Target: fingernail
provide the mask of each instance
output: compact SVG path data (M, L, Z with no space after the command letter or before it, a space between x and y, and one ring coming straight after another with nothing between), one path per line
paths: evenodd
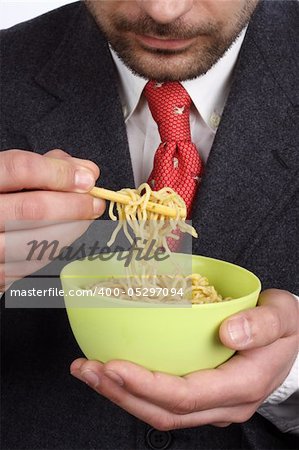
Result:
M98 198L94 198L93 201L93 207L94 215L97 217L102 214L104 207L104 201Z
M75 184L77 188L81 190L86 191L93 187L95 181L93 174L87 170L81 169L75 171Z
M81 375L82 378L85 383L94 388L98 386L100 382L100 380L97 374L89 369L82 372Z
M248 344L251 340L251 332L250 325L247 319L243 317L239 317L239 318L232 319L228 321L228 325L227 326L230 337L233 342L238 345L243 345L241 346Z
M111 370L108 370L104 372L104 375L110 379L114 382L121 386L125 385L124 384L124 382L122 378L118 374Z
M79 370L83 363L82 361L74 361L71 366L71 373L76 371Z

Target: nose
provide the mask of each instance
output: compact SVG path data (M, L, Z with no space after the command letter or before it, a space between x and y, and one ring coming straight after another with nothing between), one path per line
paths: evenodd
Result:
M194 2L194 0L137 0L141 9L149 16L158 23L165 24L170 23L181 17L191 10Z

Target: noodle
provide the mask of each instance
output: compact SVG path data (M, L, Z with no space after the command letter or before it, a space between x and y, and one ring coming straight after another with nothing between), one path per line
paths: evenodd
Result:
M144 254L150 250L150 255L153 256L157 250L164 250L165 254L170 255L171 251L169 247L170 240L178 240L182 232L198 238L196 231L191 225L186 223L184 219L180 218L179 212L181 208L186 209L185 202L173 189L166 187L158 191L152 191L148 183L143 183L136 189L125 188L118 192L129 197L130 201L127 205L111 202L109 208L109 216L114 221L119 221L107 244L110 247L116 240L118 234L122 229L131 246L137 240L144 244L137 248ZM188 276L183 276L180 267L177 275L158 275L157 270L158 263L153 260L137 260L133 257L126 271L126 277L111 278L100 283L89 287L96 293L103 292L103 288L110 288L115 297L132 300L154 303L160 302L169 303L197 304L219 302L229 298L223 299L209 283L207 279L198 274L192 274ZM156 213L146 210L148 202L170 207L176 210L177 214L175 220ZM140 298L141 289L144 295ZM113 212L116 207L116 214Z
M198 237L195 229L179 217L179 208L185 209L185 204L183 199L170 188L164 188L158 191L152 191L149 184L145 183L140 185L138 189L123 189L119 192L127 196L131 199L130 203L127 205L111 202L109 208L109 216L114 221L119 220L119 224L114 231L107 245L111 246L114 242L120 230L123 229L126 236L132 245L133 239L128 229L131 228L135 237L147 240L148 246L151 242L150 238L157 239L157 248L162 247L170 254L170 250L167 242L167 238L178 239L177 235L172 233L173 230L178 229L182 232L186 232L190 234L194 237ZM146 208L149 201L165 206L173 208L177 211L177 218L165 220L165 216L152 212L148 212ZM115 205L117 210L117 217L114 213Z

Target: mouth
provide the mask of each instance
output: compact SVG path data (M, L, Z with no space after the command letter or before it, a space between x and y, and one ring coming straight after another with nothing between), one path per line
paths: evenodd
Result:
M161 38L157 38L153 36L136 34L135 36L137 40L143 47L148 48L152 50L183 50L189 48L195 40L195 38L187 39L177 39Z

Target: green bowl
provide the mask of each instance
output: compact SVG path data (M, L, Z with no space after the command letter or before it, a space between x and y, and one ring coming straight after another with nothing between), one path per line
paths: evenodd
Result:
M205 257L176 254L176 258L181 267L192 267L192 271L207 277L210 282L223 297L232 297L233 300L216 303L189 306L181 305L172 306L147 304L141 301L136 302L98 295L86 297L82 295L82 289L99 281L102 277L125 276L123 262L115 259L107 261L95 260L79 260L66 265L61 273L61 280L64 291L66 309L72 330L81 349L88 359L106 362L113 359L121 359L131 361L152 370L161 371L176 375L183 375L201 369L214 368L223 363L233 355L234 351L222 345L218 336L219 327L224 319L242 310L255 307L261 287L260 281L254 274L239 266L223 261ZM165 265L167 272L167 261Z

